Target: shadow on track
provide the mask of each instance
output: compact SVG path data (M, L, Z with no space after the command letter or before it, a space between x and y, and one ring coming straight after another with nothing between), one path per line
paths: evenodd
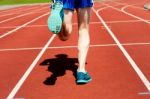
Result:
M46 85L55 85L57 78L61 76L64 76L66 72L66 70L69 70L73 72L73 76L76 78L75 76L77 68L78 59L76 58L68 58L68 55L64 54L58 54L54 56L57 58L47 59L45 60L41 63L39 64L42 66L48 66L48 71L51 72L51 75L48 77L46 79L43 83Z

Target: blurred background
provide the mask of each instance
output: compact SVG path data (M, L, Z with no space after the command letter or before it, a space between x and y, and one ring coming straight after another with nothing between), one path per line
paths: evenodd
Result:
M12 5L17 4L23 4L36 3L47 3L52 1L50 0L0 0L0 6L3 5L10 5L14 4Z

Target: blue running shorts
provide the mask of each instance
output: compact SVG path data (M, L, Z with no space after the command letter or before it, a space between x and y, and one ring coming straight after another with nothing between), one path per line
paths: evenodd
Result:
M73 10L77 8L81 8L92 7L93 5L93 0L62 0L63 2L63 8L66 9Z

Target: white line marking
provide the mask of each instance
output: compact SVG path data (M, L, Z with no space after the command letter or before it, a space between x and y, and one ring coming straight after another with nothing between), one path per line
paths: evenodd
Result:
M13 15L20 14L24 14L24 12L19 12L21 13L17 12L19 13L12 13L5 15L0 16L1 17ZM38 13L45 12L45 10L41 11L30 11L34 13L32 14L36 13L34 14Z
M150 92L139 92L141 93L137 93L140 95L150 95Z
M115 3L122 5L127 5L127 3L122 3L115 1L109 1Z
M29 11L28 12L36 9L40 7L40 8L44 6L45 5L41 5L37 6L33 6L26 8L23 7L22 9L18 11L17 9L17 12L12 13L14 12L12 10L11 13L3 14L0 15L0 17L2 17L16 14L21 14L25 12L25 11ZM47 5L47 7L48 7L48 6Z
M0 52L11 51L21 51L34 50L40 50L44 47L35 47L31 48L18 48L4 49L0 49ZM46 49L60 49L73 48L77 48L77 46L52 46L54 47L49 47ZM146 45L150 45L150 43L125 43L120 45L127 46L135 46ZM90 45L90 47L110 47L117 46L117 44L102 44L98 45Z
M13 15L13 14L20 14L20 13L23 13L24 11L27 11L33 9L33 8L38 8L34 6L35 7L25 8L25 10L24 9L23 7L22 10L19 10L19 11L17 10L18 12L12 13L12 10L11 13L1 14L0 17L9 16L9 15ZM21 12L20 12L21 11Z
M105 21L105 23L117 24L118 23L131 23L144 22L140 20L123 20L121 21ZM47 27L47 24L43 24L39 25L29 25L25 27L27 28L30 27L28 28L33 27ZM16 28L20 26L3 26L1 27L0 28ZM101 22L90 22L90 24L101 24ZM73 23L73 25L76 25L78 23ZM149 21L150 21L150 20L146 20Z
M25 27L47 27L49 25L45 24L41 25L43 24L39 25L29 25ZM5 27L0 27L1 28L12 28L21 27L19 26L9 26ZM100 24L102 22L90 22L90 24ZM77 25L77 23L73 23L73 25Z
M132 6L132 7L146 11L148 9L144 9L144 7L135 6L139 3L137 3L130 6ZM129 5L129 4L117 2L118 1L109 1L115 3L122 5ZM143 5L143 4L142 3L142 5Z
M130 5L134 8L139 9L145 11L147 10L143 8L145 7L139 7L134 5Z
M142 72L134 61L125 49L121 44L114 34L108 27L104 20L102 18L98 13L100 11L96 11L93 7L93 10L96 14L99 19L103 24L107 30L110 35L111 35L113 39L116 43L122 52L129 62L139 77L147 89L149 92L150 90L150 84L148 80L144 74Z
M124 7L120 10L123 12L128 15L140 20L141 20L146 23L150 24L150 22L142 18L132 14L125 11L126 8L130 6L131 6L133 5L128 5Z
M2 21L0 21L0 24L14 19L22 17L27 15L34 14L34 12L32 10L31 12L22 14L21 15L17 15L17 16L6 19ZM39 11L44 9L48 7L44 7L42 8L41 8L37 10L34 11Z
M22 48L8 49L0 49L0 51L20 51L33 50L39 50L43 48L41 47L37 47L33 48ZM53 47L48 47L48 49L60 49L73 48L77 48L77 46L55 46ZM102 44L100 45L90 45L90 47L101 47L104 46L102 47L112 46L116 46L116 44Z
M8 13L8 12L17 10L24 9L25 6L18 6L20 7L16 7L9 9L5 9L2 11L0 11L1 16L3 13Z
M36 65L39 60L42 56L48 47L56 36L56 34L52 35L52 36L43 48L40 52L36 58L29 67L22 77L16 85L8 96L7 99L13 99L16 94L22 85L29 75L33 69Z
M46 13L28 22L12 30L7 32L2 35L0 35L0 39L7 36L8 35L9 35L22 28L26 26L31 23L32 23L37 20L49 14L49 13L50 12Z
M35 5L31 4L25 4L14 8L8 9L1 11L0 10L0 15L5 14L3 13L8 13L16 10L19 11L17 10L21 11L26 11L33 8L46 5L48 4L33 4ZM28 8L27 9L27 7L28 7ZM22 10L20 10L20 9L21 9ZM24 10L24 9L25 9L26 10Z
M142 21L149 24L150 22L144 19L134 15L129 13L123 10L129 6L130 6L132 5L128 5L122 8L121 10L107 4L103 4L110 7L120 12L122 12L130 16Z
M107 21L104 23L131 23L140 22L144 22L141 20L124 20L122 21ZM150 21L150 20L146 20L149 21Z

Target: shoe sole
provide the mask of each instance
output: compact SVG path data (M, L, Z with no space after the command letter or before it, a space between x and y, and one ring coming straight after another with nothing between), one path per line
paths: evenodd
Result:
M53 32L54 34L58 34L61 30L62 26L62 19L60 15L60 14L63 9L63 7L59 7L61 8L57 8L53 10L52 10L51 14L48 19L48 27L52 33Z
M77 80L77 84L81 84L90 82L92 79L88 80Z

